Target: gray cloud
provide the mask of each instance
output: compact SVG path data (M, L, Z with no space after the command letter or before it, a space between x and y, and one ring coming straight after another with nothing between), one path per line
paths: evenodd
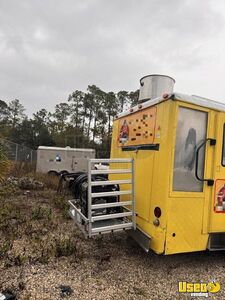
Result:
M57 102L66 100L69 93L76 89L85 89L89 83L99 85L102 89L117 91L121 89L134 90L139 87L138 78L150 73L164 73L175 77L177 91L200 95L222 100L225 93L225 87L223 80L225 73L224 38L225 4L223 0L182 0L160 0L116 0L112 1L106 0L73 1L45 0L36 1L26 0L0 0L0 98L7 101L18 97L30 113L43 107L51 110Z

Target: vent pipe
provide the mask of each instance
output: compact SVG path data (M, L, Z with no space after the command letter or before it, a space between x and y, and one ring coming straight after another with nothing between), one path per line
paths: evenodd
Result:
M175 81L172 77L165 75L151 74L153 75L148 75L141 78L140 81L140 89L139 98L138 102L140 103L143 102L160 97L165 93L169 94L173 92Z

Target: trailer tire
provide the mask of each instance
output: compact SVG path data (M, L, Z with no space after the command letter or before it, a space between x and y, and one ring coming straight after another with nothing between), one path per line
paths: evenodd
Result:
M47 174L50 176L59 176L60 175L57 171L51 170L50 171L49 170Z
M60 171L59 174L60 175L65 175L69 173L67 170L62 170L64 171Z

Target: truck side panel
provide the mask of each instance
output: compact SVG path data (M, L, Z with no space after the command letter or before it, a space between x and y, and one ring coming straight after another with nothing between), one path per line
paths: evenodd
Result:
M165 101L156 106L157 111L156 114L155 130L153 140L153 145L159 145L159 150L145 150L123 151L121 147L118 146L118 141L121 121L117 120L114 123L113 130L111 154L111 158L121 157L126 158L134 158L135 162L135 186L136 196L137 218L137 226L153 238L152 239L150 247L157 253L164 253L167 218L167 205L169 185L169 174L171 162L171 136L170 124L173 120L173 107L174 105L172 101ZM159 226L155 226L153 222L156 218L154 215L154 211L155 207L160 207L162 214L159 219L160 223ZM133 118L136 119L135 113Z

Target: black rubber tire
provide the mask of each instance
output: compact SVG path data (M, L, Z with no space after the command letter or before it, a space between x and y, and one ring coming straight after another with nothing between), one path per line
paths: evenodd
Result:
M49 170L47 174L50 176L59 176L60 175L57 171L51 170L50 171Z
M66 170L63 170L58 173L61 175L70 173Z

